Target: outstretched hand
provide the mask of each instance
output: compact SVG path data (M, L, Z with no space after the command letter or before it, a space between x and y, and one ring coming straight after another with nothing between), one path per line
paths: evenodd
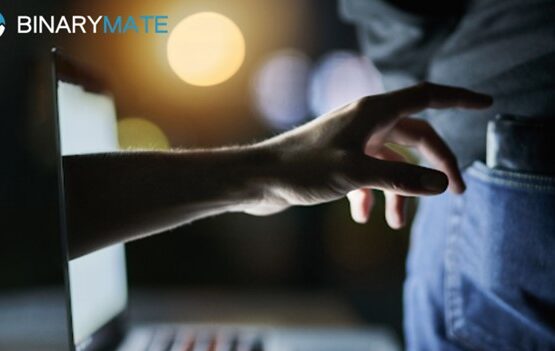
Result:
M489 107L492 103L491 97L464 89L427 83L423 83L412 87L384 94L365 97L297 128L256 145L274 155L278 165L267 179L262 200L246 208L245 212L258 215L272 214L293 205L312 205L332 201L347 195L350 202L351 215L356 222L364 223L368 220L373 201L371 189L383 190L386 198L386 220L393 229L404 226L404 204L406 196L431 195L442 193L449 186L454 193L462 193L465 188L454 154L428 123L410 116L428 108L439 109L457 108L480 109ZM436 170L407 163L402 156L388 147L388 143L416 148Z
M68 234L70 258L75 258L107 246L140 238L199 219L227 212L245 212L258 215L275 213L293 205L312 205L331 201L348 196L353 219L358 222L367 222L372 204L372 189L385 191L387 221L394 229L402 226L405 220L403 209L406 196L431 195L444 192L448 185L457 193L464 191L465 186L453 154L428 123L409 116L428 108L486 108L493 102L490 97L463 89L425 83L409 88L385 94L366 97L290 131L257 144L221 148L160 151L140 150L63 156L64 182L68 207ZM386 146L390 143L414 147L437 169L430 169L408 163L398 154Z

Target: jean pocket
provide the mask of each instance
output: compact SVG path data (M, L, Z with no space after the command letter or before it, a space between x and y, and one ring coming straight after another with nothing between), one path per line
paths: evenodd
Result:
M493 170L476 161L465 173L467 189L464 195L457 197L453 216L450 220L445 259L445 290L446 322L448 335L471 349L484 350L555 350L555 177L531 175L516 172Z

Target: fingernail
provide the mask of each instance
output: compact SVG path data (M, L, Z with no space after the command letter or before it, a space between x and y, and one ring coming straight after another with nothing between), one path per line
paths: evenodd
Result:
M465 192L467 187L466 186L466 182L465 184L464 180L462 180L461 185L461 192L460 192L461 194Z
M353 206L351 203L351 216L353 220L357 223L361 224L365 224L367 221L367 217L362 209L357 206Z
M359 224L365 224L367 222L367 218L361 214L355 214L357 215L352 215L352 217L355 222Z
M398 230L402 228L403 228L404 224L401 218L399 217L397 217L394 221L393 229Z
M422 174L420 178L420 183L424 189L434 192L441 192L445 190L448 184L447 177L441 173L437 172L427 172Z

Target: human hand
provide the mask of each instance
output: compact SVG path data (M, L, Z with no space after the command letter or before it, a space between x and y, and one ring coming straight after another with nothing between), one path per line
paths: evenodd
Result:
M449 148L428 123L409 116L429 108L439 109L456 108L479 109L491 106L492 97L464 89L427 83L423 83L412 87L384 94L365 97L297 128L257 145L277 155L277 166L272 170L270 179L264 190L264 199L244 212L260 215L274 213L293 205L312 205L332 201L347 195L350 202L351 214L355 221L362 223L367 221L373 201L371 188L385 191L386 203L386 218L390 227L399 228L404 224L404 204L406 196L441 194L449 186L454 193L462 193L465 188L455 157ZM387 142L416 148L437 170L422 167L407 163L401 155L386 146Z

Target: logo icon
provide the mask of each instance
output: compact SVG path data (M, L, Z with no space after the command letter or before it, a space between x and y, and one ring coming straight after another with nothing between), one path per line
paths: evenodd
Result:
M0 36L2 36L5 30L5 20L2 14L0 12Z

